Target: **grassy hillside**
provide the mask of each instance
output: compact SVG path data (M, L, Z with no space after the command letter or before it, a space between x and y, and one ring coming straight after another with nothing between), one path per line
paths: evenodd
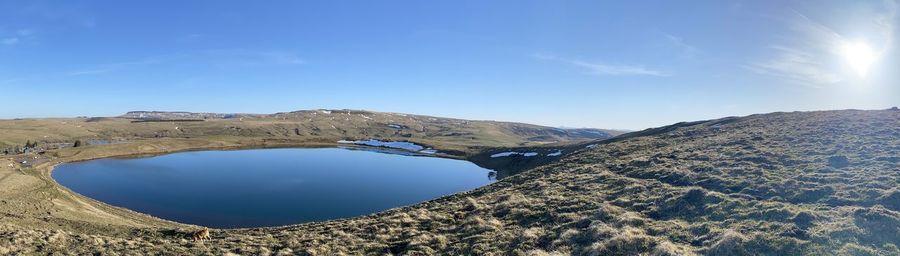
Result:
M476 190L363 217L275 228L213 230L213 240L196 244L185 239L190 227L175 225L122 226L109 232L100 229L84 232L6 224L0 228L0 248L0 253L42 253L56 251L82 253L134 251L148 253L195 254L374 255L394 254L407 255L450 254L501 255L543 255L564 254L587 255L898 255L900 238L900 165L900 110L777 113L680 124L630 134L576 149L556 160Z
M57 143L72 143L76 140L89 141L99 139L121 141L162 138L205 138L226 137L257 138L271 140L333 142L342 139L376 139L409 141L429 146L439 147L448 151L474 152L481 148L504 146L531 146L563 141L604 139L619 134L615 131L575 129L563 129L518 123L487 121L475 121L415 115L352 110L311 110L261 115L235 115L229 118L188 119L161 120L157 118L139 119L133 114L110 118L34 119L0 120L0 150L23 145L29 141L35 141L42 145ZM187 117L207 117L216 115L208 114ZM184 113L178 113L172 117L182 117Z

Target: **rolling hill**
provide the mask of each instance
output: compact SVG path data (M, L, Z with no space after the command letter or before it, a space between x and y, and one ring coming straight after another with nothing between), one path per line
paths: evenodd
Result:
M6 217L0 226L0 253L42 253L65 251L70 253L120 253L125 251L162 254L395 255L900 255L900 110L844 111L774 113L682 123L622 135L612 139L550 144L550 138L537 142L528 139L554 133L526 129L494 128L486 131L496 138L520 137L470 154L483 158L512 151L546 151L564 146L567 153L527 167L525 171L480 189L363 217L272 228L213 230L213 240L197 244L186 239L190 226L149 220L112 209L103 211L135 223L102 223L89 218L75 225L45 217ZM396 124L411 126L408 138L431 134L431 141L444 140L442 127L464 120L420 120ZM278 123L275 128L250 128L255 132L283 131L277 136L289 136L292 126ZM303 118L313 113L282 113L283 120ZM474 148L477 144L447 139L447 145L466 145L460 148ZM483 129L483 123L468 123L474 132ZM10 218L21 218L29 221L9 221ZM366 123L363 117L356 124ZM346 118L356 118L352 112Z
M448 152L458 151L456 155L462 155L466 152L474 152L486 147L511 146L532 146L559 142L593 140L609 138L622 133L614 130L584 129L564 129L519 123L490 121L476 121L428 116L353 110L308 110L273 114L234 114L140 111L130 112L118 117L0 120L0 151L22 145L29 141L37 142L42 145L58 143L69 144L77 140L125 141L146 139L224 137L259 138L274 141L314 142L333 143L338 140L373 139L408 141L430 146L438 146Z

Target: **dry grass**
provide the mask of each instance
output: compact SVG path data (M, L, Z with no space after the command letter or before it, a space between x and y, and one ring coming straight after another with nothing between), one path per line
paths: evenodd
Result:
M434 254L471 255L899 255L900 213L893 202L900 180L900 169L893 157L900 155L900 111L830 111L799 113L779 113L674 125L613 140L476 190L363 217L274 228L226 230L213 230L213 240L195 244L183 238L190 227L162 222L148 226L126 225L103 229L99 221L65 223L54 218L26 217L0 226L0 248L11 254L43 254L63 251L76 254L137 252L146 253L222 255L228 253L246 254L355 255L425 255ZM143 218L103 209L129 221ZM844 156L848 163L835 165L833 156Z

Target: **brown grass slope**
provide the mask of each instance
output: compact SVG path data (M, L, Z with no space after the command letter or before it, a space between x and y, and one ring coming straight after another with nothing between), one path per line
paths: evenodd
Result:
M408 141L443 149L460 154L476 152L482 148L497 147L532 146L558 142L603 139L619 133L614 131L604 134L587 133L582 129L563 129L520 123L489 121L475 121L449 118L356 110L307 110L284 113L241 115L231 118L211 118L200 121L160 121L135 123L141 119L116 117L106 118L72 118L0 120L0 150L24 144L29 140L44 145L51 143L71 143L77 140L87 141L99 139L131 140L165 138L207 138L213 140L223 137L257 138L270 140L305 141L332 143L341 139L375 139Z
M187 241L185 226L128 227L121 232L95 231L88 233L15 225L0 226L0 253L122 253L175 254L380 255L474 254L479 255L545 255L560 254L593 255L900 255L900 215L898 206L900 175L900 111L847 111L777 113L682 124L648 131L580 150L548 165L519 174L477 190L363 217L275 228L213 230L213 240L199 243Z

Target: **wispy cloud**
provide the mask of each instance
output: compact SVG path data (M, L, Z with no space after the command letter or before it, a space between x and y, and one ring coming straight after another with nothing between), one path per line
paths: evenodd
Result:
M155 56L143 60L128 62L121 62L102 65L97 66L74 71L64 72L64 75L71 76L94 75L104 74L120 70L125 69L148 65L162 63L173 56Z
M658 76L662 77L671 76L668 72L653 70L640 66L620 65L610 65L599 63L592 63L584 61L569 61L573 64L588 69L590 73L598 75L628 76L637 75L654 76Z
M895 31L894 27L897 22L898 11L900 11L900 1L894 0L883 0L884 5L887 12L874 18L875 23L882 35L882 37L886 39L885 42L886 45L893 45L894 35Z
M701 52L698 48L684 42L683 38L667 33L663 33L663 35L670 44L674 46L679 50L682 57L690 59L696 58Z
M783 21L790 32L790 36L786 36L784 40L768 47L772 55L764 59L752 61L743 66L747 69L756 73L785 78L792 83L812 87L821 87L845 81L846 69L835 64L836 60L842 57L841 48L853 41L847 38L832 28L807 16L796 10L791 10ZM878 35L870 35L868 43L881 54L892 44L894 27L896 23L897 5L895 1L886 0L882 2L885 8L880 8L883 11L864 17L872 22L862 22L858 24L875 24L871 29L876 30Z
M65 75L73 76L90 75L103 74L112 71L112 69L96 69L94 70L82 70L66 72Z
M292 65L305 64L308 63L294 53L279 51L268 51L266 52L261 52L260 55L264 58L276 64Z
M134 69L154 65L180 63L189 63L196 65L223 68L243 68L263 66L282 65L299 65L308 63L295 53L286 51L258 50L236 49L215 49L179 54L173 54L153 56L141 60L126 62L121 62L87 67L80 69L64 72L63 75L71 76L94 75L101 75L127 69Z
M222 67L242 67L253 66L276 65L296 65L307 64L307 61L301 58L295 53L287 51L269 50L230 49L217 49L205 51L201 54L213 61L215 65Z
M0 85L10 84L22 81L25 80L22 78L13 78L9 79L6 79L0 80Z
M667 77L672 75L671 73L652 69L637 65L624 65L618 64L616 65L604 63L583 61L584 60L562 58L551 54L532 54L531 56L537 59L549 61L557 61L581 68L590 74L602 76L648 76Z
M839 82L842 80L837 74L828 71L828 67L823 64L816 55L805 50L781 46L772 46L769 48L778 53L774 59L755 62L745 65L745 68L760 74L771 75L787 79L795 83L812 87L821 87L825 84L831 84Z
M0 46L1 45L12 46L20 43L24 41L33 37L37 30L31 29L20 29L12 33L5 33L5 37L0 37ZM0 36L3 36L4 34L0 32Z

